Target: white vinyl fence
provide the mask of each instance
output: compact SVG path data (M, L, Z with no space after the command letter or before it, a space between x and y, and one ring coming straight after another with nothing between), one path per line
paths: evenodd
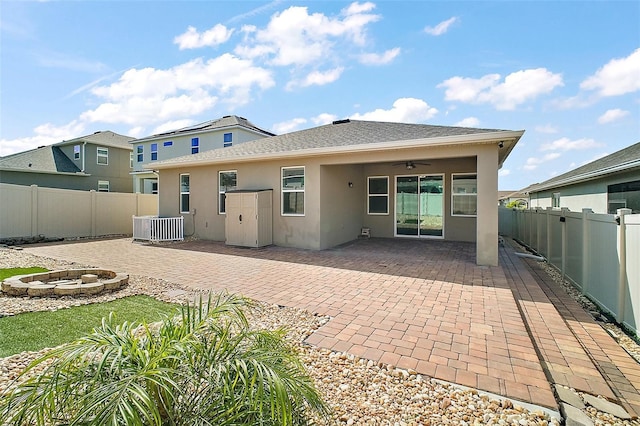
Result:
M153 216L143 216L139 217L133 216L133 240L143 240L152 242L171 241L182 241L184 238L184 217L161 218Z
M0 183L0 239L33 237L60 238L91 237L110 235L131 235L133 231L131 218L135 215L156 215L158 211L158 196L151 194L120 193L72 190L16 185Z
M518 240L544 257L584 294L616 318L617 322L638 333L640 329L640 214L632 215L630 209L619 209L617 215L592 213L591 209L585 209L581 212L572 212L567 209L546 209L524 210L499 208L499 229L501 234Z

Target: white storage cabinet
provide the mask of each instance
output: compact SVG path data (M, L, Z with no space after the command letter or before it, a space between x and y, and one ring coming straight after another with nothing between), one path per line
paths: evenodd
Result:
M272 244L272 190L238 190L226 192L226 207L225 230L226 244L229 245L249 247L262 247Z

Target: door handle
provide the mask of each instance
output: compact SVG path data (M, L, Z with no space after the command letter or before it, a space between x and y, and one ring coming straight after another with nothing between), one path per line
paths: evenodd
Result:
M240 213L239 217L239 221L242 222L242 216Z

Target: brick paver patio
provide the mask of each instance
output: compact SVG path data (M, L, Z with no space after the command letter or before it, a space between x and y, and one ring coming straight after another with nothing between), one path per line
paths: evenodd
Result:
M193 241L160 245L133 244L129 238L34 246L25 249L32 253L135 274L159 278L198 289L236 292L261 301L306 309L332 317L330 322L308 338L308 343L413 370L437 378L558 410L551 384L567 385L581 391L600 394L621 404L634 415L640 412L638 364L574 302L560 292L542 270L516 257L511 246L500 247L500 267L475 266L475 245L470 243L382 239L361 240L333 249L319 252L275 247L256 249L233 248L217 242Z

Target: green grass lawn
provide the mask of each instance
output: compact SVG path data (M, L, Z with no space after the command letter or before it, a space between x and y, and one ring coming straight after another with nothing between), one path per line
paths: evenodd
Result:
M31 267L27 268L8 268L0 269L0 282L7 278L16 275L23 275L43 272L47 272L48 270L44 268L40 267Z
M173 315L178 313L178 305L165 303L147 296L132 296L110 302L85 305L56 311L32 312L0 318L0 357L4 357L25 351L35 351L48 347L54 347L79 338L101 324L102 318L108 316L110 312L114 312L118 323L126 321L133 322L152 322L160 320L165 315ZM30 272L18 272L21 274Z

